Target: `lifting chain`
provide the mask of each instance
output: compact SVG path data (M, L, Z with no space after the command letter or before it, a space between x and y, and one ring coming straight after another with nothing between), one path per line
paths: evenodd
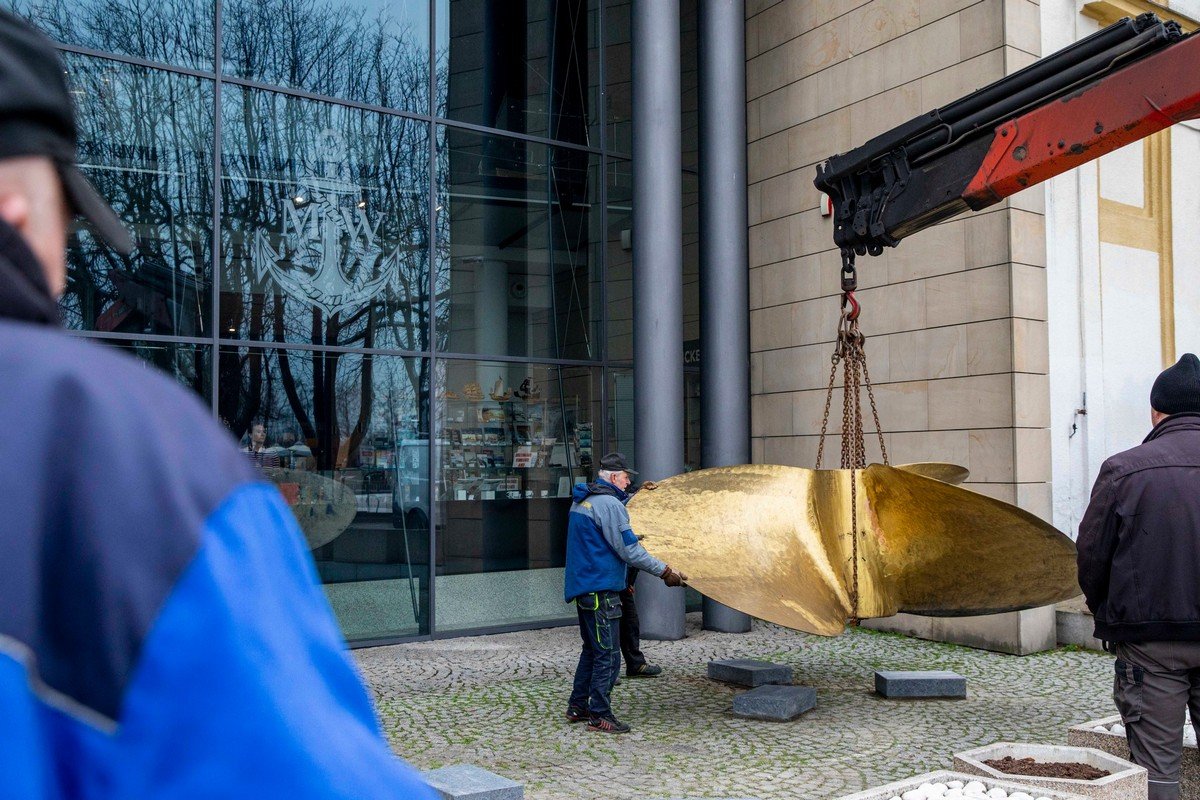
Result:
M841 469L851 471L852 582L851 587L852 612L851 625L859 622L859 528L857 518L857 471L866 468L865 438L861 402L861 389L865 384L884 465L889 461L866 360L865 338L859 327L860 305L854 296L857 286L854 251L846 247L842 252L841 284L842 288L841 310L834 352L831 357L831 366L824 408L815 469L821 469L831 405L839 363L843 373Z

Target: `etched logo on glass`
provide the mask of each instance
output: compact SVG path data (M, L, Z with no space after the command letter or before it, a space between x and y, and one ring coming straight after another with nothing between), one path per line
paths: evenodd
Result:
M331 315L343 310L362 306L378 294L397 270L400 262L399 245L386 254L378 241L379 217L372 220L362 188L348 179L347 150L344 139L337 131L326 129L318 134L317 157L305 165L314 176L298 180L296 194L281 201L281 240L278 252L272 245L268 234L261 230L255 234L252 259L259 279L269 273L286 294L314 305Z

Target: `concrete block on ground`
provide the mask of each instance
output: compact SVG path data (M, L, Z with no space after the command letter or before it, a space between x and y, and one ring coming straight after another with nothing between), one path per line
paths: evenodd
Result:
M857 793L836 798L836 800L887 800L927 784L941 783L945 784L958 780L964 785L972 781L980 781L988 790L996 788L1003 789L1009 796L1015 792L1028 793L1028 787L1008 780L1000 780L949 770L939 770L865 790ZM1050 800L1080 800L1078 795L1047 789L1039 789L1036 796L1050 798Z
M789 684L793 681L792 667L770 662L746 659L729 659L727 660L713 660L708 663L708 678L715 680L740 685L752 688L769 684Z
M458 764L423 772L422 777L438 794L444 800L522 800L524 796L523 785L478 767L467 764Z
M751 631L752 625L752 619L749 615L704 596L702 600L702 626L704 630L732 633L746 633Z
M1073 645L1099 651L1103 650L1102 642L1094 637L1094 617L1087 609L1082 597L1060 603L1055 606L1056 622L1056 638L1058 646Z
M1067 735L1067 744L1071 746L1093 748L1125 760L1131 759L1127 740L1124 735L1111 733L1108 729L1122 721L1118 714L1108 717L1089 721L1069 728ZM1200 798L1200 757L1196 743L1184 740L1180 777L1181 785L1181 796L1185 798Z
M924 639L952 643L982 649L1016 655L1024 655L1053 649L1057 646L1055 606L1045 606L1027 610L988 615L960 617L933 617L901 613L891 617L863 620L861 627L904 634Z
M953 770L1015 782L1039 789L1048 788L1099 800L1145 800L1148 791L1147 770L1127 760L1094 748L1070 746L1002 742L954 754ZM1041 763L1082 763L1111 774L1094 780L1086 780L1006 774L983 762L1006 757L1017 759L1031 758Z
M742 717L772 721L791 721L816 706L816 690L810 687L786 685L764 685L735 696L733 700L733 714Z
M892 699L921 698L966 698L966 678L951 671L875 671L875 692L884 697Z

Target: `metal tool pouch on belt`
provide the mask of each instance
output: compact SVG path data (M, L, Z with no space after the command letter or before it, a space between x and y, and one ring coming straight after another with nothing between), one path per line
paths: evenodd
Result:
M861 308L855 297L857 282L854 249L843 247L841 277L842 296L840 316L827 389L815 468L821 469L828 427L831 403L834 392L839 363L843 372L843 409L841 435L841 469L850 470L852 561L852 624L859 622L859 528L857 510L857 472L867 467L861 389L866 388L883 464L890 464L868 370L865 349L865 338L860 329L859 320Z

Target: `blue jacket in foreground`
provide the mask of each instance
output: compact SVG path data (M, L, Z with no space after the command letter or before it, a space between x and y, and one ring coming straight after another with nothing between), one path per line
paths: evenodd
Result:
M261 482L200 400L139 361L40 325L0 319L0 535L0 798L430 798L433 792L389 751L378 730L370 700L347 654L294 518L273 486Z
M600 480L590 484L577 484L572 492L573 502L569 514L565 576L564 598L568 603L583 594L601 591L621 591L626 588L627 565L661 576L666 568L666 564L647 553L632 530L628 512L624 506L630 496L607 481Z

